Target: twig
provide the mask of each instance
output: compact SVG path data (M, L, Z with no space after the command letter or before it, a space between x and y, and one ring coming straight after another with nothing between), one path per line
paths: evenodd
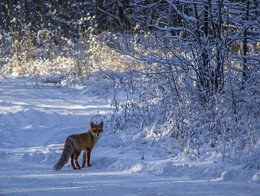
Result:
M4 109L0 115L0 119L5 112L6 112L9 107L11 103L9 102L8 106Z

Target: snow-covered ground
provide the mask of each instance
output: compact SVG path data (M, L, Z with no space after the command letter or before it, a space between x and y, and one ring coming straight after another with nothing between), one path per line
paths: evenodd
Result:
M133 136L131 131L123 130L115 132L111 127L113 123L113 112L110 105L112 95L110 90L105 88L111 88L107 82L97 84L96 81L88 81L77 87L71 88L63 86L19 79L4 79L0 83L0 195L135 195L260 195L260 171L255 169L249 170L244 168L240 165L213 161L201 162L177 161L160 153L160 146L154 146L141 142L140 137ZM91 159L92 167L74 171L68 163L61 171L55 172L51 169L59 159L62 151L65 138L71 134L84 132L88 130L90 121L98 122L103 120L105 133L98 145L94 148ZM81 155L79 161L83 160Z

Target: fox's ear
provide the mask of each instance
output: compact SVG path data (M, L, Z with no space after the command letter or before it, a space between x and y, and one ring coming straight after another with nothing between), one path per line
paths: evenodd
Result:
M103 128L103 122L102 120L99 124L100 127Z
M95 126L95 125L92 121L90 124L92 130Z

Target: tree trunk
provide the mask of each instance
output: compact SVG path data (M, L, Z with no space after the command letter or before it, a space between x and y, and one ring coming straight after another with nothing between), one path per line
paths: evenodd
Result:
M246 81L248 80L248 70L247 61L248 45L248 39L247 41L248 29L247 24L245 25L244 23L243 43L242 49L243 53L243 66L242 81L242 85L241 89L244 90ZM247 23L249 19L249 14L250 4L249 0L247 0L246 3L246 13L245 17L244 22Z

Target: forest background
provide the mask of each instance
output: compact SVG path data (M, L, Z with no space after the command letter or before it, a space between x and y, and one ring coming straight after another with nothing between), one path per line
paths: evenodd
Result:
M123 101L118 99L116 91L112 105L114 111L113 120L113 128L115 132L120 129L136 128L136 135L143 133L142 137L153 137L155 142L159 143L169 155L177 154L191 160L202 160L210 157L244 164L248 168L260 168L260 92L260 5L258 0L149 0L145 1L131 0L122 1L118 0L95 0L91 1L71 0L0 0L0 74L3 79L7 77L26 77L34 79L40 82L50 82L59 85L78 85L83 81L93 77L111 81L115 87L125 89L126 99Z

